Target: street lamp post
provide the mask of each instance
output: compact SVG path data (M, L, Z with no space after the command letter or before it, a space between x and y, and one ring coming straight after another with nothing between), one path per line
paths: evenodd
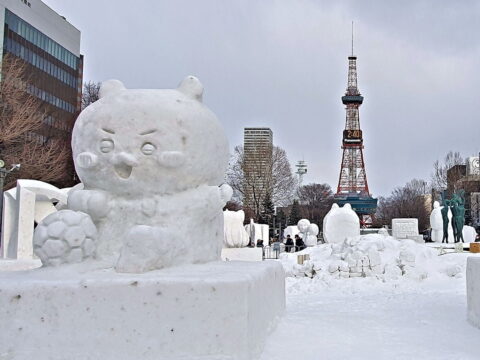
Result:
M20 168L20 164L14 164L10 170L4 169L5 165L4 161L0 159L0 236L2 232L3 210L3 190L5 179L12 171L17 170Z

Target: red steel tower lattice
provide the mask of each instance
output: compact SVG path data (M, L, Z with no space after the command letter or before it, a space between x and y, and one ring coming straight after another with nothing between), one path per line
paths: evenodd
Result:
M365 196L370 196L368 185L363 154L363 140L362 131L360 127L359 112L359 107L363 102L363 98L358 90L356 61L357 57L353 55L353 47L352 50L352 55L348 57L349 62L348 79L348 83L346 92L342 99L343 104L346 106L346 123L343 135L342 147L343 151L339 180L337 190L337 195L345 194L359 194Z

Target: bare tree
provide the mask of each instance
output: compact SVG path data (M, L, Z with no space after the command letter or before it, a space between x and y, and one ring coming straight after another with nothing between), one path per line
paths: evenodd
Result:
M419 179L413 179L402 187L395 188L389 197L381 197L378 204L376 216L376 225L390 225L393 218L417 218L418 220L420 230L426 229L429 225L429 210L428 194L430 193L431 189L426 181Z
M29 93L27 83L28 77L24 63L19 59L11 55L7 55L3 58L2 69L2 79L0 89L0 150L5 148L13 144L23 141L24 134L39 131L42 126L42 120L44 116L41 110L42 105L40 100Z
M101 84L97 82L90 81L86 83L85 83L83 88L82 99L82 110L92 103L96 102L99 98L99 93Z
M321 184L313 183L311 184L305 185L299 188L298 193L300 204L300 209L303 217L306 218L315 223L322 229L323 219L330 209L334 199L331 187L327 184Z
M272 201L275 206L285 206L292 202L297 182L292 172L291 166L288 160L285 150L274 145L271 164L271 178L268 184L272 191L271 195Z
M21 163L21 170L13 173L7 178L6 189L15 185L16 179L21 178L34 179L53 183L59 186L68 186L72 185L73 177L69 179L65 174L73 174L73 165L71 161L71 153L69 145L69 138L55 138L55 130L44 122L47 117L42 102L31 93L29 85L29 77L27 73L25 63L13 56L8 55L3 59L2 70L2 81L0 87L0 158L8 164Z
M72 185L72 182L65 181L65 173L73 173L72 164L68 161L71 157L71 153L67 143L65 141L57 139L52 139L46 144L42 144L34 140L26 140L22 146L15 146L7 148L2 154L3 158L7 164L12 164L17 163L21 164L20 170L11 174L7 179L6 188L10 188L14 186L18 178L31 179L35 179L54 184L61 187Z
M274 146L271 152L267 154L268 148L265 153L259 152L255 156L246 161L243 146L236 146L231 158L227 174L227 182L234 190L234 200L238 202L242 202L246 211L251 210L256 220L261 216L264 204L267 196L271 197L271 200L275 206L286 206L292 201L296 183L285 151L279 147ZM246 202L246 197L249 197L249 203L252 209L247 209Z
M449 169L456 165L463 165L465 162L463 157L457 152L449 151L443 160L443 162L436 160L433 165L434 169L431 177L432 187L437 190L443 190L447 188L447 173Z

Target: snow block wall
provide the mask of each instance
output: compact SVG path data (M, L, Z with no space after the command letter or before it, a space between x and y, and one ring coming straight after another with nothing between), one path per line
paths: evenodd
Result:
M309 254L310 259L306 261L301 265L297 264L296 254L289 254L285 253L281 255L281 261L288 277L305 277L325 279L335 278L339 279L372 277L382 281L396 280L403 277L418 280L439 276L460 277L463 269L456 263L441 261L438 255L438 250L430 248L409 239L398 240L390 236L375 234L347 238L342 244L324 244L303 250L302 254Z
M18 360L44 359L55 360L76 360L95 359L110 360L207 359L232 359L245 360L256 359L262 351L266 338L285 309L284 271L278 262L215 262L201 265L188 265L140 274L118 274L112 270L99 270L82 274L71 267L75 265L64 266L61 272L52 267L17 273L0 273L1 292L0 303L0 321L2 328L0 339L1 357Z
M467 313L468 321L473 325L480 328L480 258L476 257L469 257L467 260L466 280L467 282Z

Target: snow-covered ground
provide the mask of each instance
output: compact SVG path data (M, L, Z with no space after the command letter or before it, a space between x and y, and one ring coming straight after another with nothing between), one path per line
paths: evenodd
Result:
M476 254L451 252L438 257L439 251L425 245L376 235L369 235L360 241L350 240L342 245L324 245L304 250L300 254L310 254L310 260L303 266L296 265L296 256L300 253L284 255L281 260L288 274L286 279L287 309L277 328L268 338L261 360L393 359L480 359L480 330L470 325L466 318L466 297L465 274L467 256L480 256ZM38 266L36 262L18 262L2 261L0 270L12 271ZM390 269L388 274L384 273L386 268Z
M16 271L29 270L41 267L41 261L38 259L4 259L0 259L0 272L3 271Z
M341 260L338 255L328 256L318 256L318 252L325 254L325 249L316 249L317 258L310 249L311 256L319 269L314 277L299 276L299 271L292 271L292 255L281 260L290 275L286 280L287 302L286 314L268 340L261 360L288 360L300 358L304 360L339 359L480 359L480 330L470 325L466 319L466 301L465 268L468 253L453 253L436 257L425 245L406 244L410 251L419 246L420 256L416 256L421 272L413 271L417 276L399 276L395 279L374 275L367 277L339 277L337 273L330 273L328 263ZM460 266L461 271L454 276L447 270ZM391 250L389 254L382 254L382 262L386 258L390 260L395 253Z

